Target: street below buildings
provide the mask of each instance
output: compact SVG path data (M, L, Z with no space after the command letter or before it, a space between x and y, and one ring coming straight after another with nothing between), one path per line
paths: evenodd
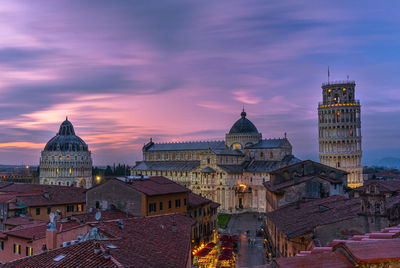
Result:
M265 254L265 250L263 246L263 237L256 237L256 233L260 228L262 221L258 219L259 213L243 213L245 214L234 215L233 214L231 218L226 229L227 232L232 235L239 235L239 251L237 257L237 267L250 267L265 264L266 262ZM249 243L249 239L253 239L255 240Z

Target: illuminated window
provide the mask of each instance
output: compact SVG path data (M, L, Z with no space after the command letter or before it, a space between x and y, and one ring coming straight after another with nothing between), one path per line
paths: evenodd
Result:
M153 158L152 154L150 154L150 160L154 159Z
M82 204L78 204L77 206L77 210L78 212L82 212L83 210Z
M239 144L235 144L235 149L239 149Z
M20 255L21 253L21 245L19 244L14 244L14 254Z
M57 176L59 173L59 169L57 167L56 172Z
M166 159L170 158L169 157L169 154L166 154Z
M190 153L190 159L192 159L192 153Z
M69 156L67 156L67 161L69 161Z
M331 89L328 89L328 93L331 93Z
M28 246L26 248L26 256L32 256L33 254L33 248Z
M346 88L343 88L343 92L346 93Z
M351 129L350 131L350 135L352 138L353 134L353 131Z
M273 156L273 152L270 152L270 157L272 160Z
M174 161L176 158L176 154L174 154L173 157Z
M62 156L59 156L59 160L61 161L62 160Z
M72 172L72 169L70 167L69 169L69 174L73 173Z
M182 152L181 157L181 159L184 159L184 154Z
M200 159L200 154L198 154L198 159Z

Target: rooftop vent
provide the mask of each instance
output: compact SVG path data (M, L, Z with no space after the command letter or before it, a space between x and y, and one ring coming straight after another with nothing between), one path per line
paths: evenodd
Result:
M57 262L65 258L65 255L63 254L61 254L59 255L53 259L56 263Z
M105 251L104 256L105 259L109 259L111 257L110 253L110 249L107 248Z
M114 249L118 248L118 247L112 244L107 245L105 246L110 249Z
M118 219L117 222L119 224L119 228L122 229L124 229L124 223L122 219Z

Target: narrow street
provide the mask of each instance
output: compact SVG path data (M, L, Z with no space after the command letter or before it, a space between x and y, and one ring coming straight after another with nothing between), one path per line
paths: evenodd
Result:
M232 215L227 227L227 232L232 235L236 234L240 236L239 243L239 252L237 258L237 267L249 267L254 266L261 265L266 263L265 252L263 245L263 237L256 237L256 231L259 230L262 223L258 218L259 214L255 213L243 213L245 214ZM248 242L249 237L255 239L254 245L250 245ZM248 235L245 231L249 231Z

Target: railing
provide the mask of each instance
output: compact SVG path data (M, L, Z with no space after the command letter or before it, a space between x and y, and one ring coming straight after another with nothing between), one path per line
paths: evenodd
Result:
M323 83L322 82L322 86L332 85L343 84L355 84L355 81L353 80L334 80L336 81L331 81Z
M342 103L338 103L330 102L332 103L327 102L326 104L322 102L318 102L319 107L320 106L335 107L345 106L360 105L360 101L358 100L354 100L354 101Z

